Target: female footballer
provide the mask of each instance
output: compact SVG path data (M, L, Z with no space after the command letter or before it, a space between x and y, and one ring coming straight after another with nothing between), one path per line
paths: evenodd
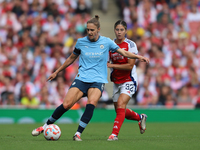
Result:
M130 99L137 89L137 76L135 63L136 59L129 59L125 57L119 53L114 52L114 53L109 52L110 59L112 63L107 63L107 66L112 69L111 74L111 80L114 84L113 85L113 100L116 113L116 118L115 118L113 127L112 134L109 136L108 141L118 140L118 136L121 126L122 125L125 118L129 120L134 120L138 121L139 126L141 134L145 133L146 127L146 121L147 115L143 114L139 114L127 108L126 107ZM113 41L122 49L127 52L132 52L130 53L138 54L137 46L134 42L130 40L125 37L127 30L127 25L125 21L120 20L115 23L114 27L114 31L117 38Z

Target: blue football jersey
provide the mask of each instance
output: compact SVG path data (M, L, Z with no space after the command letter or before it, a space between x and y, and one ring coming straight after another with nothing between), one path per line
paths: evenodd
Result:
M95 82L104 83L108 83L107 78L107 63L108 59L109 51L114 52L116 52L117 49L119 49L119 46L116 44L109 38L103 36L99 36L99 38L97 41L93 42L91 42L87 36L86 37L80 38L78 39L76 44L75 47L75 51L73 52L75 55L79 55L79 66L78 73L76 77L76 79L78 79L84 82L90 82L88 83Z

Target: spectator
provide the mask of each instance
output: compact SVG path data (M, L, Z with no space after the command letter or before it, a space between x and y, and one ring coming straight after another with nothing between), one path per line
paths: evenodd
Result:
M137 19L137 13L136 4L135 4L136 2L132 0L129 0L128 3L128 5L127 3L123 10L123 16L124 20L127 24L127 29L129 29L133 27L133 23L135 23Z
M90 13L91 11L91 2L88 0L78 0L77 5L77 9L76 7L75 13L78 14Z
M38 98L40 102L40 105L45 108L51 108L49 107L55 104L53 103L52 102L52 98L48 90L47 86L43 86L40 90L38 94Z
M1 93L1 99L0 104L3 105L14 105L12 106L16 105L15 96L14 98L14 93L12 92L5 92Z
M46 31L48 35L48 37L52 37L59 33L60 27L59 29L59 25L54 21L54 19L52 15L48 15L47 20L46 24L45 22L43 26L42 25L42 29L45 33Z
M22 6L22 1L20 0L15 0L13 5L12 12L16 14L18 18L20 16L24 13Z
M184 86L178 91L177 96L177 105L180 106L192 106L192 100L189 94L189 91L187 86Z
M176 98L175 98L173 93L168 95L167 94L165 105L165 107L170 109L174 107L176 104Z
M161 105L165 105L167 100L167 96L171 94L170 86L164 85L162 86L161 86L158 100L158 104Z
M28 108L37 108L39 105L39 100L35 97L34 96L31 92L30 94L30 90L28 86L24 84L24 85L21 86L21 98L20 102L22 106L24 106Z
M7 29L11 29L15 32L19 32L22 28L22 25L18 22L16 14L11 11L12 10L12 6L8 5L7 5L4 13L1 15L0 20L0 27L3 27Z
M182 75L180 73L176 73L174 77L173 77L170 85L172 89L175 93L178 93L178 89L179 91L184 85L184 83L182 79Z
M155 7L153 6L153 2L148 0L142 0L144 1L140 1L138 5L137 11L138 17L137 16L138 20L137 20L139 25L146 29L147 28L149 24L157 22L156 21L156 17L157 13Z
M43 10L47 13L48 16L52 16L54 19L59 16L58 5L56 3L51 0L46 0L46 8L45 6Z
M75 10L77 7L77 2L73 0L63 0L63 2L59 4L57 5L59 5L58 8L59 13L64 15L68 13L71 14L73 14Z
M188 13L186 18L188 22L190 29L190 33L193 34L197 31L195 30L198 30L200 23L200 12L198 12L198 10L197 5L194 5L194 4L190 6L190 10L189 13Z
M200 108L200 90L199 88L197 94L192 100L192 102L195 107L196 108Z
M153 105L157 104L157 100L155 96L155 93L151 90L153 90L149 84L150 82L147 76L144 80L145 80L142 87L141 86L139 92L138 90L137 100L137 104L141 106L144 106Z
M3 79L2 82L4 86L2 87L0 93L1 93L0 97L1 95L1 99L0 103L3 105L14 105L16 104L14 95L13 91L14 93L13 79L11 77L7 76L8 77L1 78Z

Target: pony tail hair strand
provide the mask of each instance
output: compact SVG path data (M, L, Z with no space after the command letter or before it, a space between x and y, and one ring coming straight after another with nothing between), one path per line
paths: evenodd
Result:
M101 18L97 15L95 15L95 20L96 18L99 22L99 18Z

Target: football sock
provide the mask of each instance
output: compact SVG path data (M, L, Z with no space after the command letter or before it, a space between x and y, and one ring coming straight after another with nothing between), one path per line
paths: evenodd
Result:
M56 108L52 115L47 121L46 123L47 125L52 124L60 118L68 109L66 109L62 106L64 105L62 104Z
M116 136L118 135L112 134L110 135Z
M77 135L81 136L81 133L80 132L76 132L75 135Z
M125 117L125 109L123 108L118 108L116 111L117 116L116 116L113 127L112 135L114 135L118 136L120 129L124 121Z
M137 121L141 120L141 115L137 113L132 110L127 108L126 110L125 117L126 119L131 120L137 120Z
M95 106L91 104L87 104L84 112L80 120L79 126L77 132L78 132L82 133L83 131L84 130L91 119L93 115L93 112L95 108Z
M43 125L43 129L45 129L47 125L47 123L46 123Z

